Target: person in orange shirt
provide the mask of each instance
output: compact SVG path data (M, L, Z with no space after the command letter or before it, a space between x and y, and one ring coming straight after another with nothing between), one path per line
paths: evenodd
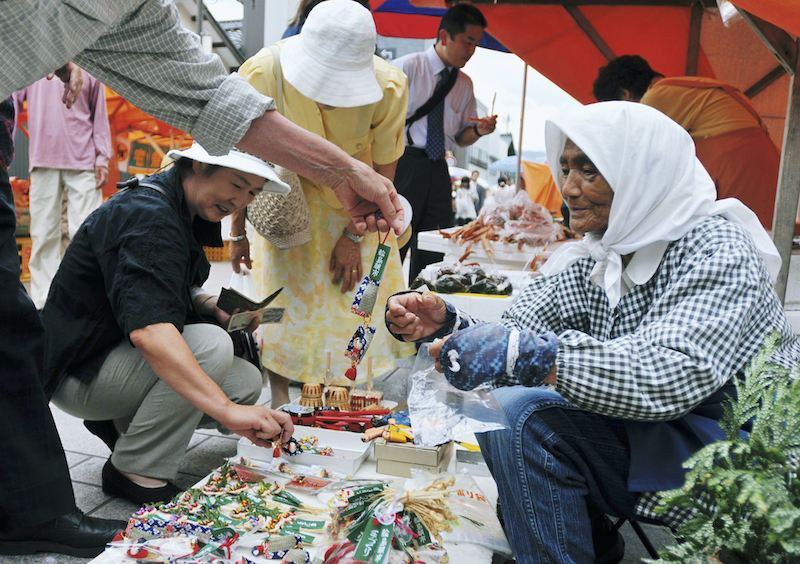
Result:
M731 197L738 199L755 212L766 229L772 229L780 156L758 114L744 94L730 85L705 77L665 77L652 69L645 59L636 55L626 55L615 59L601 69L593 85L593 94L598 101L625 100L640 102L660 110L687 130L695 142L697 156L710 174L716 185L719 199Z

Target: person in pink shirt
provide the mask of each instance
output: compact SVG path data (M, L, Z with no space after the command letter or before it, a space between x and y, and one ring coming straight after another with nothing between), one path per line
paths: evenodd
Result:
M29 266L31 274L31 296L38 310L44 306L50 286L61 260L61 219L62 199L66 189L68 227L70 239L88 215L102 204L102 189L108 181L108 165L111 154L111 141L104 85L83 70L83 88L76 102L68 109L62 102L64 88L60 81L42 79L14 94L17 115L21 114L23 101L28 101L29 161L30 179L30 202L32 251Z

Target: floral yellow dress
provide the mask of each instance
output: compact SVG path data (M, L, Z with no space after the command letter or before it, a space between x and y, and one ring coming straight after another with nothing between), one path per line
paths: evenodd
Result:
M262 361L265 368L292 380L304 382L322 381L325 372L327 353L331 353L331 375L340 382L345 382L344 373L351 363L344 355L348 342L363 319L349 312L356 290L341 294L341 284L333 284L329 264L332 250L350 219L331 189L301 177L301 181L311 216L312 241L302 246L280 250L256 234L251 242L251 254L257 290L263 297L281 286L285 289L275 305L287 308L284 324L261 326ZM283 115L296 124L327 139L355 158L371 165L392 163L402 155L404 148L403 130L407 104L407 78L402 72L375 56L376 76L384 93L383 99L367 106L321 110L314 101L302 95L284 79L283 84ZM358 370L358 382L365 379L368 358L372 358L373 375L377 376L395 368L394 358L414 354L413 346L396 341L387 331L384 321L384 305L390 295L404 288L401 263L395 236L391 232L387 241L392 250L382 281L372 320L377 332ZM277 82L274 57L269 49L263 49L240 67L238 72L263 94L277 98ZM362 272L368 272L378 244L378 234L367 234L361 244Z

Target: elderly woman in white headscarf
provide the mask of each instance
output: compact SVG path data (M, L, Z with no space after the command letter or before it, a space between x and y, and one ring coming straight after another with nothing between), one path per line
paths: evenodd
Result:
M718 422L726 396L736 396L731 379L742 372L771 329L779 330L783 340L772 360L786 367L800 360L800 348L770 282L780 264L777 252L753 212L734 199L715 201L715 185L695 156L693 141L681 127L656 110L638 104L609 102L590 105L546 124L546 146L551 169L571 214L571 227L586 234L582 241L560 247L498 325L478 322L431 294L405 293L391 297L387 305L387 324L398 339L423 341L450 335L430 348L450 383L467 390L489 380L499 388L494 391L511 423L508 429L479 435L479 442L498 486L507 532L518 562L618 562L623 556L622 538L610 529L605 513L677 526L682 516L675 510L656 517L654 492L683 486L684 472L680 464L705 445L723 436Z

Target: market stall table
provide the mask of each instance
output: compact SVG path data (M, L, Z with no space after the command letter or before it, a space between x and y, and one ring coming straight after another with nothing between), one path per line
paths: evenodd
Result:
M496 241L491 242L492 256L479 244L472 245L470 256L463 263L477 263L490 274L499 274L508 277L514 288L513 293L509 296L485 295L456 293L439 295L444 299L457 307L462 311L481 320L491 322L500 322L503 313L514 303L522 290L537 274L528 269L532 261L541 259L546 260L560 245L569 244L572 240L554 242L545 248L522 245L521 250L517 244L509 244ZM451 266L459 263L459 259L464 253L464 246L444 237L442 233L452 234L458 227L437 231L420 232L418 236L418 249L445 254L442 262L427 266L426 270Z
M445 538L443 545L451 562L491 563L494 550L477 544L450 541ZM376 460L371 447L368 456L353 477L360 480L371 480L387 482L399 490L403 487L404 479L376 473ZM495 482L491 477L479 476L472 476L490 508L495 508L497 501L497 490ZM251 555L251 547L243 545L236 550L230 562L240 562L242 557L246 557L249 562L262 563L275 562L279 560L269 560ZM91 564L116 564L124 560L118 549L108 549L89 563ZM294 491L291 492L305 505L323 509L327 507L315 496ZM456 450L465 450L457 444L455 449L448 449L449 459L445 476L456 473ZM324 545L312 546L308 548L312 563L316 553ZM201 487L209 478L213 473L200 481L195 487ZM473 437L463 437L468 442L476 442ZM355 434L342 431L336 431L343 433L356 436ZM316 518L321 518L327 514L322 513ZM436 552L440 557L443 552ZM316 557L321 558L321 554Z

